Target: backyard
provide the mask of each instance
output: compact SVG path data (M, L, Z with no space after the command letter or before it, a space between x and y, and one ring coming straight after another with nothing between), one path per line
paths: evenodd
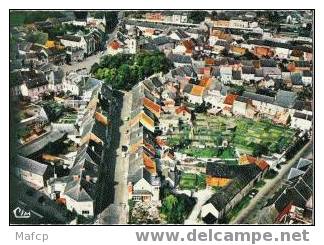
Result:
M203 189L206 187L205 176L204 174L185 173L182 173L180 180L179 187L180 185L180 189L188 189L190 190L198 188L199 189Z

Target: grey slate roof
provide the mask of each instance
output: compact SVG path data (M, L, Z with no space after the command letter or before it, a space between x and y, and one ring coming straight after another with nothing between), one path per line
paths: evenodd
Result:
M243 66L242 69L242 73L245 74L255 74L255 68L252 66Z
M276 95L275 102L278 105L287 108L292 108L296 102L297 96L295 92L286 91L282 90L279 90Z
M241 80L241 71L239 70L232 70L232 79L235 80Z
M253 180L257 177L256 176L262 171L254 164L250 164L248 165L241 165L242 168L238 172L236 177L226 186L216 191L214 195L205 203L211 203L218 211L223 210L228 203L247 185ZM233 172L233 177L234 175L234 170Z
M263 95L249 92L243 92L242 96L250 99L253 100L259 101L267 103L272 103L270 104L274 103L274 98L270 96Z
M83 188L81 183L79 183L84 181L80 180L76 180L69 182L66 186L65 191L65 195L78 202L90 202L94 200L94 195L93 193L89 193Z
M303 208L306 204L307 201L312 197L313 193L313 169L311 165L304 173L303 175L298 178L295 178L295 182L294 182L283 191L276 200L275 199L274 205L278 212L280 212L290 203L296 206Z
M302 169L312 164L312 161L304 158L300 158L298 163L297 166L298 169Z
M297 118L306 120L311 121L313 118L313 116L311 115L296 111L295 112L293 115L293 117L296 117Z
M169 58L172 62L176 63L187 64L191 64L192 62L190 57L185 55L175 54L171 54L170 56L169 54Z
M48 167L48 165L46 165L31 159L23 157L19 155L18 155L15 162L15 167L19 168L32 173L43 176L45 173Z
M304 175L304 171L300 170L297 168L291 168L287 178L289 180L291 180L302 175L303 173Z

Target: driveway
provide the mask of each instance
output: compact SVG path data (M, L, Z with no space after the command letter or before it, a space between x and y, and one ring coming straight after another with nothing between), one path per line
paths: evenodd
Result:
M199 216L202 207L209 198L213 195L213 191L210 189L203 189L205 190L200 190L194 193L193 196L193 197L197 199L197 202L188 218L188 219L185 220L184 224L187 225L192 225L199 224L198 216Z

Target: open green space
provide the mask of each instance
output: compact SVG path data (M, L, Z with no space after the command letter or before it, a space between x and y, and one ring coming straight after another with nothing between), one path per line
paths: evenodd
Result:
M226 223L229 223L231 220L235 219L242 209L243 209L248 206L249 203L252 198L247 195L232 209L226 214Z
M223 159L232 159L237 157L235 151L236 149L240 153L258 156L264 154L282 153L294 140L295 134L294 130L284 126L274 124L268 120L261 120L257 121L250 119L239 117L209 116L202 113L197 113L192 130L185 129L176 134L168 136L168 143L172 146L177 146L179 151L194 157L203 157L207 158L216 157ZM224 142L229 143L229 147L223 147Z
M204 174L185 173L182 173L179 185L181 189L188 189L190 190L198 188L199 189L203 189L206 187L205 176Z

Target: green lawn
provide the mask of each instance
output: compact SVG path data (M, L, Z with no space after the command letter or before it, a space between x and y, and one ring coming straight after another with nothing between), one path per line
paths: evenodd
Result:
M223 150L219 151L219 153L217 157L221 158L222 159L231 159L236 158L236 156L234 148L230 147L227 148Z
M206 187L205 176L204 174L183 173L182 173L180 180L179 187L182 189L188 189L190 190L198 188L199 189L203 189Z
M243 209L248 206L249 203L252 198L247 195L231 210L226 214L226 223L228 223L232 220L235 219L242 209Z

